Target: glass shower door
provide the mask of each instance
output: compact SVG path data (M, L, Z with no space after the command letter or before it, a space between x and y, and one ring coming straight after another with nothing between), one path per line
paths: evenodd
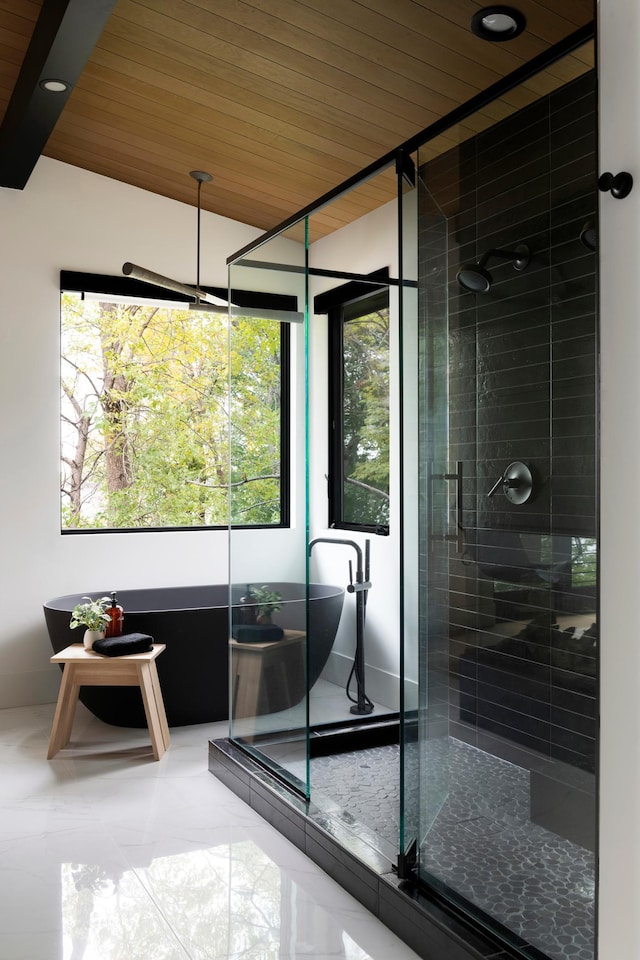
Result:
M306 244L304 223L252 250L250 257L237 259L229 268L229 492L230 523L229 550L230 738L303 796L309 795L307 640L307 585L306 406L305 338L306 332Z
M447 399L447 220L422 182L411 188L401 170L398 181L400 216L401 333L400 352L401 373L402 505L402 639L400 761L401 817L399 873L408 877L416 866L419 850L448 795L449 746L446 665L446 618L443 611L447 556L451 537L457 538L457 505L461 487L458 475L447 463L448 410ZM429 227L429 243L418 252L418 224ZM441 585L427 595L423 584ZM404 172L410 174L412 160L406 157ZM418 276L428 279L418 290Z
M417 776L410 782L409 749L405 749L405 780L415 785L417 800L407 790L407 824L417 821L414 875L526 957L591 960L595 956L597 691L599 632L597 618L597 255L584 240L584 228L595 217L595 77L590 73L444 153L419 162L417 223L418 302L417 347L403 353L407 366L417 354L418 423L414 427L405 415L405 451L417 438L417 468L405 458L405 496L418 500L417 516L405 516L405 552L417 536L419 584L405 583L405 609L417 611ZM572 158L580 151L582 173L576 176ZM405 651L413 652L405 614Z

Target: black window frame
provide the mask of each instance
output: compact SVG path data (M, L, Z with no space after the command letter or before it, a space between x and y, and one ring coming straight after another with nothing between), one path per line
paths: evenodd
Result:
M280 522L276 524L230 524L234 530L272 530L289 528L291 515L290 494L291 489L290 474L291 455L290 450L291 368L291 346L290 323L280 321L280 388L281 406L280 429ZM67 292L99 294L136 298L191 303L193 299L151 284L128 277L89 273L80 271L60 270L60 294ZM289 295L254 292L233 289L233 303L242 309L298 311L297 298ZM67 529L59 527L62 536L138 533L196 532L229 529L229 524L219 525ZM227 301L229 293L227 288L201 286L202 290Z
M364 316L382 307L389 308L389 283L381 284L355 282L347 284L317 300L317 312L324 312L323 305L328 315L328 408L329 460L328 491L329 511L328 522L330 528L368 533L385 536L389 536L389 524L374 524L358 523L344 519L344 354L344 325L357 317L350 315L358 304L367 304L359 316Z

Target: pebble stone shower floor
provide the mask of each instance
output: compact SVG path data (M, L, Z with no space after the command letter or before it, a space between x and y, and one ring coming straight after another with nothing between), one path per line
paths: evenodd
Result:
M429 770L431 810L438 811L420 853L423 868L553 960L594 960L594 920L595 854L529 821L529 771L450 737L429 742L426 760ZM311 759L312 796L316 805L353 826L362 825L369 838L376 837L379 851L395 859L399 826L399 746L389 745ZM408 794L418 787L417 752L407 763Z

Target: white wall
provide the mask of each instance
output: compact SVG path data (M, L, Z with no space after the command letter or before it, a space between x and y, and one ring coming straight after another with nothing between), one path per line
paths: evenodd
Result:
M119 275L126 259L185 282L195 282L196 244L196 209L43 157L23 192L0 188L0 213L2 312L0 323L0 374L2 470L0 474L0 607L0 707L51 701L58 695L59 671L47 663L51 652L42 615L42 602L60 594L99 590L228 581L227 533L218 531L80 535L59 534L59 270L67 269ZM255 228L202 212L202 283L227 287L226 257L259 235ZM286 539L287 531L277 531L277 536ZM215 181L204 189L215 190Z
M599 922L599 960L640 957L640 663L640 639L638 627L638 595L640 588L640 282L640 4L635 0L599 0L599 74L600 172L628 170L636 179L631 195L622 201L601 193L599 235L601 281L600 296L601 354L601 615L600 887Z

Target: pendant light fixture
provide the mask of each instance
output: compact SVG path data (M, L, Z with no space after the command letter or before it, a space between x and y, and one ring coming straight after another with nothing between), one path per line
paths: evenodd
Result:
M202 303L227 308L227 302L201 289L200 282L201 189L203 183L211 182L213 178L211 174L203 171L195 170L188 174L198 183L197 200L197 246L196 287L185 284L149 270L136 264L129 262L123 264L122 271L124 275L189 297L193 297L196 302L189 307L198 308Z

